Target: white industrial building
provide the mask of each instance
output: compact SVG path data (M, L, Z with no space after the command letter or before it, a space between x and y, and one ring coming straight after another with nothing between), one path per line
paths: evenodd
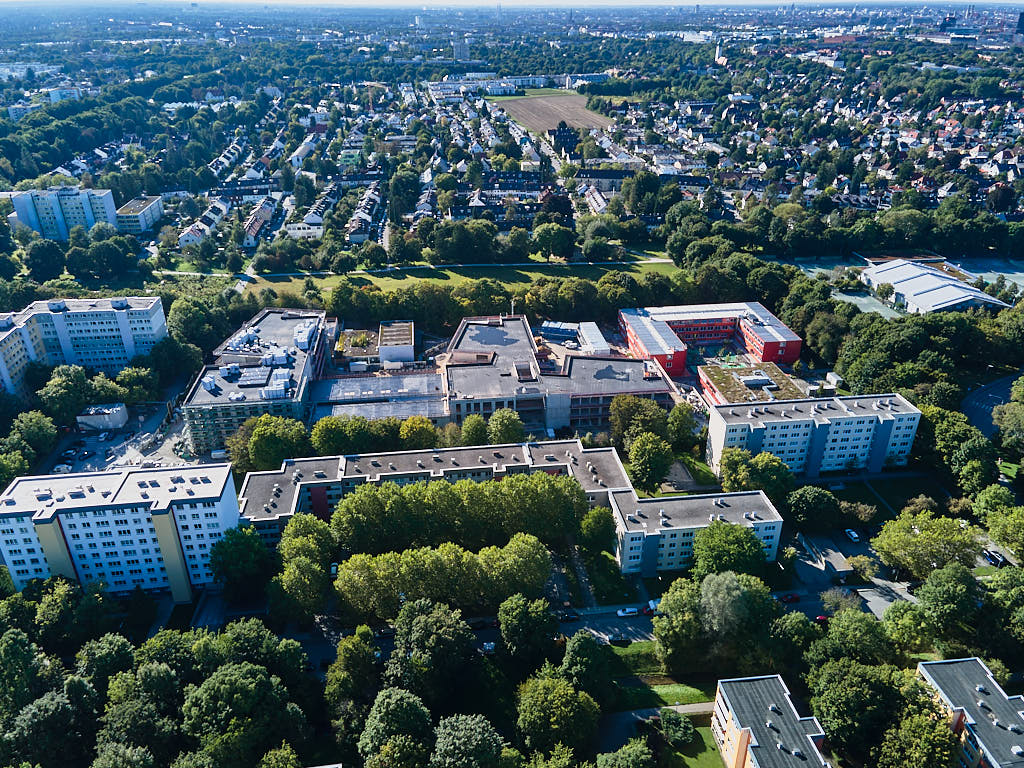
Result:
M895 306L904 308L908 313L919 314L940 311L962 310L979 307L1006 308L1010 305L961 280L957 276L935 266L897 259L866 268L861 272L860 280L871 288L877 290L879 286L887 284L893 286L893 293L888 300Z
M17 589L21 589L32 579L61 575L84 584L102 582L110 592L125 593L137 587L147 590L169 590L176 601L190 601L193 587L206 586L214 580L209 564L210 547L229 529L239 524L238 501L229 463L155 469L122 469L63 475L17 477L0 496L0 552Z
M921 412L900 394L889 394L770 401L744 405L717 405L710 408L707 449L707 460L712 469L720 476L722 454L728 448L745 449L754 454L768 452L782 459L794 473L814 477L825 471L862 470L878 472L889 466L905 465L911 452Z
M103 431L121 429L128 423L128 409L124 403L106 403L89 406L76 417L76 421L80 429L85 430Z

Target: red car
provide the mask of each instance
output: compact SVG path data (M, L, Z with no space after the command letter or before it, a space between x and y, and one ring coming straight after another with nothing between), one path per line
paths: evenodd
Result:
M782 603L791 604L799 601L800 599L799 595L795 593L788 593L783 595L779 598Z

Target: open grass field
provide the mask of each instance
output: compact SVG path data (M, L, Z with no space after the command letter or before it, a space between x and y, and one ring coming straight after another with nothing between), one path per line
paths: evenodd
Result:
M652 684L641 680L637 685L624 685L620 683L617 690L616 709L622 711L669 706L679 704L694 704L713 700L716 692L716 682L703 683L700 687L677 682L658 683Z
M681 749L670 749L663 752L660 756L658 762L658 768L722 768L722 759L715 743L710 727L706 726L696 728L696 734L692 743Z
M574 92L543 89L552 92L541 95L529 95L522 97L508 97L500 100L500 106L506 110L511 117L531 131L538 133L554 128L563 120L571 127L588 129L609 127L613 121L609 118L587 109L586 104L587 98Z
M534 267L489 266L446 268L409 268L381 274L350 273L347 277L350 282L356 285L377 285L383 290L393 290L411 285L423 280L450 285L486 278L492 278L505 284L511 289L532 284L542 277L580 277L595 281L608 272L627 272L638 278L645 272L656 272L669 275L678 270L673 264L657 262L638 262L630 265L546 264L539 263ZM258 291L266 287L281 291L301 292L305 277L257 277L248 284L247 291ZM320 290L329 290L341 280L341 276L313 277Z

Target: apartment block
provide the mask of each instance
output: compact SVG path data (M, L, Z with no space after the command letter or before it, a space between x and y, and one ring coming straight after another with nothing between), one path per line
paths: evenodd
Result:
M119 231L128 234L139 235L154 228L163 215L162 197L157 196L141 196L130 201L116 211L117 226Z
M202 370L185 398L182 408L185 425L184 437L195 453L203 453L222 448L225 440L248 418L268 414L306 420L311 412L309 384L322 373L326 350L332 347L326 315L324 311L268 308L259 312L247 324L214 350L215 362Z
M1024 763L1024 699L1020 695L1008 696L994 678L991 672L981 659L977 657L918 663L917 673L934 691L949 720L950 727L959 738L960 748L957 765L961 768L1020 768Z
M711 729L726 768L830 768L829 764L819 752L825 733L815 717L800 717L793 703L789 691L780 675L719 680L711 722Z
M0 553L19 591L32 579L61 575L85 584L101 582L113 593L126 593L137 587L147 590L169 590L176 601L190 601L193 587L204 587L214 580L209 565L210 547L229 529L239 524L238 503L229 463L189 467L149 469L124 469L65 475L26 476L15 479L0 496Z
M78 225L88 230L97 223L107 223L117 226L117 218L112 192L108 190L87 189L78 187L53 187L45 190L31 190L12 193L11 198L17 223L26 226L39 233L45 238L60 241L68 241L70 229Z
M166 321L161 300L157 297L116 297L99 299L56 299L34 302L18 313L0 313L0 383L6 391L19 395L30 394L24 391L24 371L29 362L37 361L48 365L75 364L114 374L127 367L133 358L149 353L155 344L167 336Z
M276 544L285 525L298 511L328 519L339 501L364 483L403 485L416 482L469 480L477 482L504 478L511 474L540 472L574 477L581 485L591 506L610 507L617 526L617 558L622 572L651 576L658 572L684 569L692 564L692 541L696 531L717 520L750 527L761 541L768 561L775 560L783 519L762 491L639 499L613 448L584 449L579 440L566 440L286 460L280 470L248 473L240 491L240 514L270 546Z
M878 472L887 467L905 465L910 455L920 418L920 411L900 394L888 394L783 400L755 404L713 406L709 413L709 429L706 454L709 465L719 475L722 452L728 448L746 449L753 453L768 452L782 459L795 474L815 477L824 472L855 470Z
M734 343L757 362L792 363L799 358L802 340L762 305L752 302L746 303L668 306L619 310L619 325L631 354L639 358L656 360L670 375L686 375L687 347L717 347Z

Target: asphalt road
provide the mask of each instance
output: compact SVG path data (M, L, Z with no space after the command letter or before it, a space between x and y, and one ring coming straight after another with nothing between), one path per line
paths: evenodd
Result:
M984 434L989 437L996 432L996 427L992 421L992 410L996 406L1009 401L1011 385L1022 374L1018 372L1009 376L1003 377L971 391L963 400L961 404L961 410L968 418L971 424L978 428Z

